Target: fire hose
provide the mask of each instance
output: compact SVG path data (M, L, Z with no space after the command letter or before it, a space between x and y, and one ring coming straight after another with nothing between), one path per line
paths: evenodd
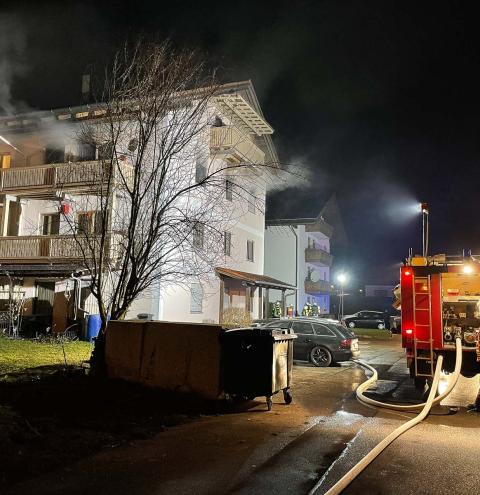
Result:
M373 371L373 375L365 382L360 385L357 389L357 398L366 404L389 409L404 411L414 410L422 408L419 414L393 431L377 445L360 461L351 469L334 485L324 495L336 495L341 493L360 473L396 439L401 435L425 419L429 413L432 406L437 403L450 394L458 380L461 368L462 356L462 342L460 338L456 338L456 362L454 372L451 380L446 390L436 398L435 397L439 384L443 361L443 355L438 356L432 385L426 402L421 404L413 405L399 405L384 403L367 398L363 394L371 385L377 381L378 375L375 369L365 363L358 361L358 363ZM310 492L310 495L314 494L319 486L319 482Z

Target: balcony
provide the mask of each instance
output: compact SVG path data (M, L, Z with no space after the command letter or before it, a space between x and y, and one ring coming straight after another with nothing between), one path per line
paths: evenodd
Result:
M232 163L241 163L264 164L265 160L265 155L263 151L252 142L250 138L241 132L235 126L224 126L220 127L211 127L210 144L211 153L220 155L228 161Z
M311 294L325 293L329 293L331 290L330 282L321 280L314 282L310 280L305 280L305 292Z
M110 164L95 160L71 163L53 164L29 167L19 167L0 170L0 192L33 197L48 197L58 190L70 190L76 192L86 192L94 190L104 181L108 178L108 168ZM128 184L133 180L133 166L121 163L119 167Z
M85 243L85 247L83 250L77 241L73 236L51 235L53 236L10 236L0 237L0 263L39 263L43 262L54 263L77 262L84 260L83 252L88 253L90 248L94 243L90 240L90 244ZM107 241L110 254L109 259L118 259L120 252L120 237L117 235L111 235L107 237ZM100 236L97 241L100 242Z
M315 233L319 232L323 234L329 238L331 238L333 234L333 227L326 222L322 218L318 218L312 222L305 225L305 231Z
M325 266L331 266L333 258L331 254L321 249L315 248L305 248L305 261L310 263L319 264Z

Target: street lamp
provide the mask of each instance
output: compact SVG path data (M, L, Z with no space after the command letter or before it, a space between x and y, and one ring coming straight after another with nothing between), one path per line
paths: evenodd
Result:
M340 321L343 318L344 314L344 286L348 279L348 276L344 273L340 273L337 277L338 282L339 282L341 287L340 296L340 300L339 317Z
M423 252L423 256L425 259L428 255L429 230L429 208L427 203L423 202L420 206L421 206L422 218L422 236Z

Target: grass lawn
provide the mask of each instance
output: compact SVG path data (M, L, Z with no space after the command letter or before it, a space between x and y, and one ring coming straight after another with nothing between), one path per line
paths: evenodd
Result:
M368 339L387 340L391 338L391 332L387 329L379 330L381 329L361 328L354 328L353 331L359 338L364 339Z
M24 371L28 369L44 366L64 365L66 360L67 365L78 365L83 361L88 360L92 351L93 345L87 342L77 341L67 342L63 344L55 342L43 343L32 340L8 339L10 338L0 337L0 375L10 373L16 373Z

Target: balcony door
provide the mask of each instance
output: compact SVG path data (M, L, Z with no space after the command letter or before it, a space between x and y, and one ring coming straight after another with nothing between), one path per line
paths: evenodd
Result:
M35 303L35 314L40 315L52 315L53 311L53 307L55 291L55 282L45 281L36 281L36 289L37 295Z
M22 211L22 207L20 203L15 201L9 201L8 215L7 228L7 236L19 236L19 231L20 219Z
M54 213L50 214L41 214L41 231L42 235L58 235L59 233L60 217L60 213Z

